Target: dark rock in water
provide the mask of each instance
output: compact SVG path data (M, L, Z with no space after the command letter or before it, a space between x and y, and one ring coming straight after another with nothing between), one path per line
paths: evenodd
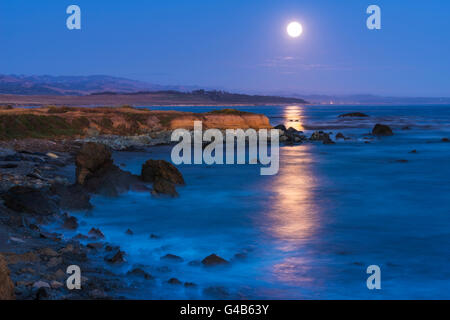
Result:
M448 138L442 138L442 142L450 142L450 139Z
M152 234L148 237L151 239L159 239L160 237L160 236L153 234Z
M338 139L345 139L345 136L341 133L340 132L336 134L335 138Z
M154 277L149 274L142 269L140 268L134 268L134 269L127 272L127 275L135 276L139 277L143 277L144 279L149 280L153 279Z
M400 160L396 160L396 162L401 163L407 163L410 161L403 159L398 159Z
M203 259L201 262L203 265L208 266L225 265L230 263L224 259L220 257L215 254L211 254L211 255Z
M100 229L96 228L92 228L89 232L88 235L93 236L99 238L103 238L105 237L103 233L102 233Z
M87 210L92 209L93 205L90 202L90 196L82 186L77 184L68 186L61 184L55 184L51 186L51 192L59 197L59 204L62 210Z
M8 267L7 263L4 257L0 253L0 300L15 300L14 285L10 277L10 271Z
M176 278L172 278L168 280L168 283L174 285L181 285L182 283L181 281Z
M369 117L369 116L363 113L358 112L354 112L352 113L348 113L339 115L340 118L347 117Z
M184 261L183 258L180 257L176 255L171 254L167 254L159 259L164 260L166 260L176 262L182 262Z
M103 246L103 244L99 242L95 242L93 243L89 243L85 246L87 246L87 248L96 250L100 250Z
M76 217L71 216L67 216L65 219L63 226L63 228L71 230L74 230L78 228L78 222Z
M121 263L125 261L124 256L125 254L126 253L120 250L116 250L118 251L113 251L104 258L105 261L109 263Z
M59 212L57 201L49 196L48 192L39 189L35 189L30 187L20 186L15 186L8 190L3 196L5 206L17 212L34 214L43 216L55 214Z
M84 186L88 192L98 194L109 197L116 197L120 194L128 191L135 185L141 184L141 183L138 177L128 172L123 171L115 165L108 165L95 172L92 176L85 180Z
M87 177L88 177L101 168L110 165L112 165L113 161L111 157L111 153L109 149L106 145L95 143L90 142L83 144L76 157L76 172L77 182L82 185L84 184Z
M133 235L134 234L132 230L131 229L127 229L127 231L125 233L128 235Z
M311 135L310 140L311 141L322 141L324 145L325 144L334 144L335 142L330 138L329 134L322 131L316 131Z
M372 135L379 136L390 136L394 135L393 131L392 130L389 126L380 124L376 124L372 131Z
M198 286L194 283L190 282L185 282L184 285L184 287L189 288L193 288Z
M285 126L286 125L281 124L276 126L275 125L274 129L279 129L277 130L285 131L287 130Z
M121 170L118 166L114 165L111 157L111 153L105 145L93 143L85 143L81 148L76 157L76 172L78 184L82 185L88 192L111 197L115 197L122 193L129 191L133 187L139 188L140 185L144 185L137 176L125 171Z
M162 160L148 160L143 164L141 173L141 177L143 181L148 182L154 182L158 180L164 180L170 182L174 184L184 185L185 183L184 179L182 175L178 169L172 164L166 161Z
M156 196L164 194L173 197L177 197L178 195L174 184L168 181L158 178L157 178L153 185L153 187L152 194Z
M414 149L415 150L413 150L408 153L414 154L418 153L418 151Z

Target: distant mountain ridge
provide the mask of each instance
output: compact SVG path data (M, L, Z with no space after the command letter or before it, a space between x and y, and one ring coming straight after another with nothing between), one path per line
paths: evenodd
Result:
M129 93L141 91L157 91L174 90L182 92L198 89L197 87L171 86L167 86L151 84L146 82L117 77L101 75L83 76L54 76L46 75L36 76L14 75L0 75L0 94L31 95L85 95L100 92L106 92Z

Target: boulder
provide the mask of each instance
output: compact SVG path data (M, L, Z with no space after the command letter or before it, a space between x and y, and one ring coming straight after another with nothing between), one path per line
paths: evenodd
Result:
M82 146L76 157L76 169L77 183L83 187L88 192L98 194L109 197L115 197L122 193L129 191L133 186L137 189L141 189L145 187L138 177L128 172L121 170L118 166L114 165L111 157L111 153L108 147L102 144L88 142Z
M363 113L359 112L351 112L353 113L348 113L339 115L340 118L347 117L369 117L369 116Z
M50 197L48 192L44 190L40 189L35 189L30 187L20 186L16 186L9 189L2 197L4 201L5 206L17 212L26 213L44 216L55 214L59 212L59 208L56 200Z
M184 185L185 183L184 179L182 175L178 169L172 164L166 161L162 160L148 160L143 164L141 174L141 179L146 182L155 182L158 178L165 180L174 184Z
M390 136L394 135L394 134L392 130L389 126L380 124L376 124L373 129L372 131L372 135L379 136Z
M152 194L156 196L161 195L168 195L172 197L176 197L179 195L178 194L175 188L175 184L166 180L159 178L157 178L154 183L153 186Z
M105 237L101 230L97 228L91 228L91 229L88 234L90 236L92 236L96 238L105 238Z
M15 300L14 285L10 277L10 271L7 265L5 258L0 253L0 300Z
M322 131L315 131L311 136L309 140L312 141L322 141L324 145L325 144L334 144L335 142L330 138L329 134Z
M77 229L79 225L78 224L77 218L72 216L66 216L64 220L63 227L64 229L73 230Z
M106 145L90 142L86 142L88 143L83 144L76 156L76 174L77 182L82 185L84 184L87 177L88 177L101 168L112 164L113 162L111 157L111 153L109 149Z
M212 254L202 260L201 263L206 266L210 266L223 265L229 264L229 262L219 256L216 255L216 254Z
M159 259L163 260L177 262L182 262L184 261L183 258L180 257L176 255L172 254L167 254Z
M340 132L336 134L335 138L338 139L345 139L345 136L341 133Z

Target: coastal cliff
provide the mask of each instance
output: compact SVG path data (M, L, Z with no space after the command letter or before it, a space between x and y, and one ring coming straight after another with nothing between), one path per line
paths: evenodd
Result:
M194 121L202 121L205 128L229 129L240 128L244 129L251 128L255 129L270 128L269 119L263 115L238 111L233 109L218 110L206 113L199 113L168 111L156 111L125 106L116 108L110 107L99 107L95 108L79 107L45 107L28 109L18 108L0 108L0 140L5 140L31 138L81 138L102 135L136 136L183 128L189 129L193 127Z

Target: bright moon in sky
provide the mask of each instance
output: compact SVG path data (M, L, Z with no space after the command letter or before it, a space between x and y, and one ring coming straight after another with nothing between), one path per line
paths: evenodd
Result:
M287 28L287 32L290 37L295 38L299 37L302 34L303 30L302 26L300 23L296 22L292 22L288 24Z

